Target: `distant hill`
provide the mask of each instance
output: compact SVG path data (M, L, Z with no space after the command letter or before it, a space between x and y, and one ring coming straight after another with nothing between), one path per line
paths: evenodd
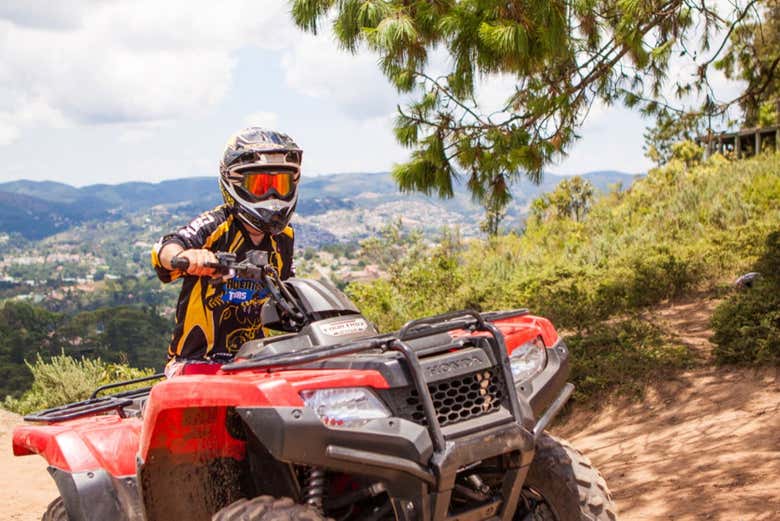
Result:
M27 195L23 193L14 193L6 191L0 191L0 232L17 233L28 239L35 240L43 238L68 229L87 220L103 218L110 218L109 214L98 205L88 204L84 205L77 202L55 202Z
M188 215L211 208L222 202L215 177L193 177L154 183L132 182L113 185L99 184L78 188L62 183L47 181L17 181L0 183L0 233L17 233L30 240L38 240L92 220L120 220L127 215L146 212L153 207L175 208L179 214ZM296 220L300 228L299 240L311 236L315 246L325 237L328 241L359 238L371 233L393 219L401 217L411 225L435 229L444 224L463 226L465 234L472 233L481 218L482 210L474 204L462 183L456 185L454 198L446 200L399 192L390 173L369 173L332 174L302 178ZM552 189L563 177L548 173L538 186L524 179L514 187L515 199L508 209L508 225L520 219L531 200ZM584 174L598 189L605 190L612 184L621 183L628 187L636 176L616 171L603 171Z

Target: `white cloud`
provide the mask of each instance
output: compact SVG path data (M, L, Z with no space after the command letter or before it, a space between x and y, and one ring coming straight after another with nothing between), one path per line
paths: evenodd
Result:
M13 143L19 136L19 131L18 127L7 114L0 113L0 146Z
M279 115L273 112L269 112L259 111L261 112L256 112L249 115L245 118L244 122L246 126L258 126L277 130L279 122Z
M394 107L399 97L378 68L376 54L363 49L354 55L339 48L329 30L323 30L319 35L301 34L299 40L284 56L282 60L287 85L303 94L338 105L341 110L355 119L361 119L375 117L386 113Z
M87 9L95 8L101 0L71 0L67 2L46 0L6 0L0 4L0 19L7 19L18 25L23 26L59 30L70 29L80 26Z
M290 43L295 35L284 0L262 1L242 0L229 3L174 1L162 3L153 0L102 2L88 1L61 3L36 0L31 2L11 1L0 6L0 111L6 112L2 117L4 143L10 142L25 129L36 126L86 125L109 123L155 123L190 116L221 102L232 83L238 50L250 46L274 50Z
M356 56L338 48L328 30L316 36L303 33L293 25L287 0L235 0L227 2L172 0L161 3L156 0L75 0L60 8L60 2L7 0L0 7L0 98L4 143L9 143L28 128L117 124L122 140L142 140L155 125L190 118L222 102L234 81L239 51L254 48L279 52L286 84L295 92L330 104L357 121L381 116L392 111L399 98L379 70L374 53L360 51ZM270 112L260 112L270 126L278 125L278 117L270 117Z

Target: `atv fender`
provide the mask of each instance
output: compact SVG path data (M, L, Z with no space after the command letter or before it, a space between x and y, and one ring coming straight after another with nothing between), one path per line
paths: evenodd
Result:
M138 483L147 519L154 520L170 519L209 520L215 512L252 492L253 480L248 469L259 463L247 457L247 434L236 412L237 407L266 408L277 406L303 408L303 402L299 393L303 384L310 388L351 385L386 388L388 384L378 372L357 370L341 371L289 370L275 373L262 371L209 375L183 375L157 384L152 390L144 411L145 421L138 449ZM273 467L260 463L264 472Z
M15 429L13 436L13 449L15 456L39 454L49 463L48 469L57 486L70 519L74 521L100 521L108 519L122 521L139 521L143 520L137 490L135 455L141 429L141 421L134 418L122 418L113 415L89 417L51 425L24 425Z
M140 420L135 418L122 418L112 415L89 417L56 424L44 425L34 425L26 424L15 429L13 435L13 450L15 455L40 454L52 467L69 472L77 472L103 470L116 477L135 475L136 470L135 457L142 425Z

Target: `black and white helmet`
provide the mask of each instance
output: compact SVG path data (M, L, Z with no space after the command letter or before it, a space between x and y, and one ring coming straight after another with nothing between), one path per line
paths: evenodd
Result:
M302 151L288 135L272 130L256 127L250 127L242 130L231 137L226 146L220 165L220 187L225 203L233 209L237 216L256 229L275 235L283 231L291 219L297 203L297 188L300 177L300 167Z

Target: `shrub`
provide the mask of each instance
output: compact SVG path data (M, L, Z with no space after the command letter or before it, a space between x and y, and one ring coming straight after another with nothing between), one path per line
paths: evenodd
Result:
M775 231L767 237L765 254L755 263L754 270L762 274L754 282L752 287L738 290L717 307L712 319L714 333L712 340L716 345L714 353L717 362L724 364L737 364L780 363L780 231Z
M666 370L686 367L693 361L692 356L684 346L669 338L657 326L636 318L632 318L613 323L600 323L586 335L580 334L567 337L566 341L571 353L572 367L571 380L576 386L575 399L584 400L595 397L607 391L617 389L623 392L640 393L644 382Z
M34 364L26 363L33 375L32 387L19 398L6 397L2 404L3 408L22 414L26 414L32 411L54 407L81 400L87 399L96 388L103 385L154 374L151 369L138 369L117 363L107 363L99 359L76 359L63 354L52 357L48 362L38 354Z
M592 204L581 221L544 211L544 201L537 205L537 219L530 219L523 234L469 241L465 248L403 255L388 266L391 278L366 284L350 284L348 291L362 311L386 330L394 329L407 320L454 309L494 310L527 307L537 314L550 318L559 330L576 333L570 337L575 381L580 399L614 387L637 388L647 374L688 364L689 354L650 324L625 317L665 299L674 298L694 290L719 288L723 281L749 268L762 253L764 238L780 224L780 153L732 163L718 154L697 165L698 152L690 147L677 150L680 157L635 182L629 190L601 198ZM717 328L716 341L722 341L716 352L720 360L734 360L734 352L751 361L778 359L778 288L765 279L758 288L735 296L741 313L729 309L717 315L726 328ZM765 266L757 271L780 274L780 266Z
M443 253L416 251L416 257L402 256L388 267L392 278L380 282L350 285L349 292L372 320L393 328L410 319L439 312L469 307L481 310L527 307L552 319L559 328L583 331L612 316L624 314L697 289L714 289L725 279L748 268L759 254L764 239L780 222L780 153L732 163L717 155L697 166L687 167L679 160L654 170L618 197L613 193L593 203L587 216L579 222L568 217L552 216L530 221L522 236L512 234L487 241L472 240L463 248Z

